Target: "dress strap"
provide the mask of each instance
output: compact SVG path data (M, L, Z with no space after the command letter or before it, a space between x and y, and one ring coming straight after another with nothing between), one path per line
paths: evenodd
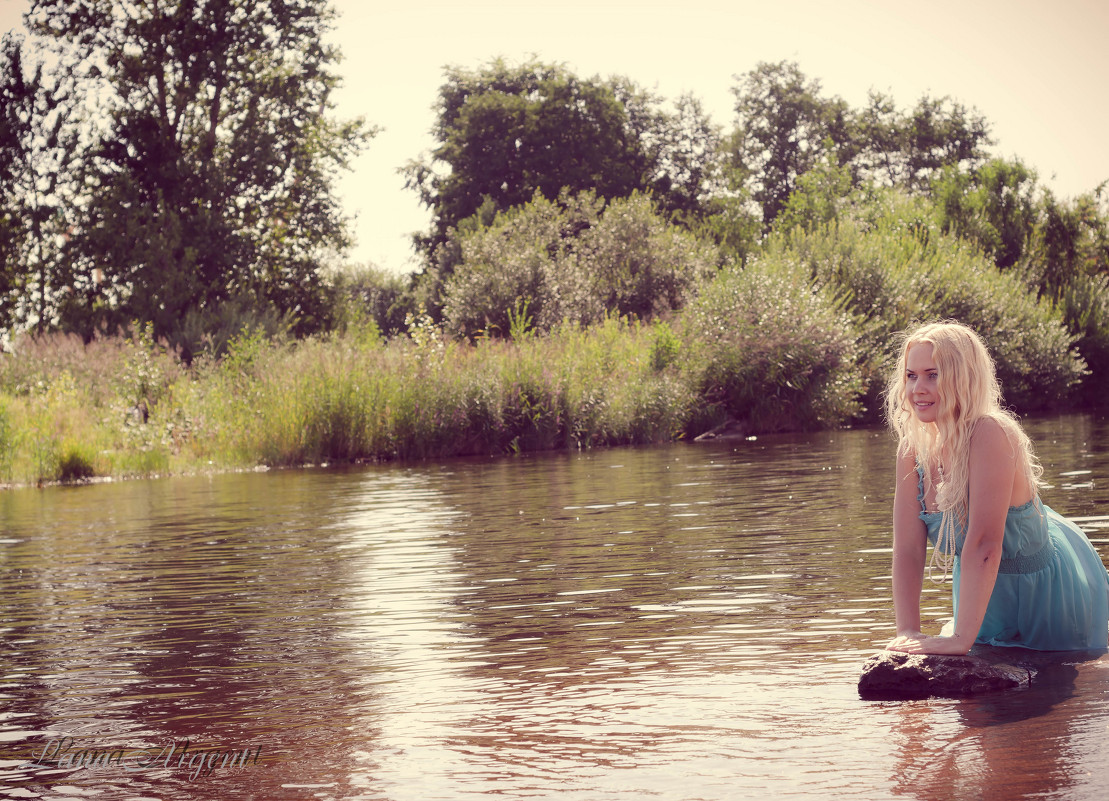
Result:
M918 501L921 513L926 513L927 511L925 500L925 491L923 479L923 470L918 463L916 469L918 476Z

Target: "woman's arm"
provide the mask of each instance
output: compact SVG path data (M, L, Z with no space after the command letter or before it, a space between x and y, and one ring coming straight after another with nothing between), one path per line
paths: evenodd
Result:
M980 422L971 440L969 460L969 492L967 533L960 556L959 600L953 635L946 637L927 637L895 649L919 653L966 655L977 638L994 586L1001 557L1006 515L1012 495L1016 471L1016 456L1000 424L988 418Z
M970 443L969 478L968 528L960 559L959 606L956 616L953 638L965 643L967 651L978 635L995 583L1002 552L1005 523L1016 474L1016 455L999 423L987 418L979 423Z
M918 477L914 458L910 455L899 455L896 464L896 478L893 523L893 548L892 571L893 592L897 635L896 644L903 638L915 639L920 637L920 600L926 556L927 540L926 528L919 516L920 508L918 497Z

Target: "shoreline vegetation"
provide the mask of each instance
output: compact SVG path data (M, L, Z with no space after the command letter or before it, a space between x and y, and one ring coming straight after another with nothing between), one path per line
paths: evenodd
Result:
M891 339L914 320L957 318L981 331L994 350L1008 403L1021 412L1095 409L1109 342L1109 279L1080 275L1057 300L1031 290L1024 276L1000 269L968 242L941 232L918 216L922 206L907 201L863 222L848 216L771 235L746 265L728 264L693 286L684 305L646 321L610 312L597 321L539 326L526 301L509 308L508 336L456 337L420 309L408 314L402 329L387 335L363 302L352 302L342 324L327 333L298 338L245 326L222 347L186 361L142 326L125 335L84 339L72 334L23 335L0 358L0 482L10 486L241 469L395 460L399 461L655 443L691 439L731 419L753 434L875 424Z
M793 62L761 63L735 81L734 123L719 126L691 93L669 101L623 77L580 77L563 64L495 59L475 69L447 67L434 106L433 147L399 169L429 214L429 228L412 236L417 272L393 276L373 265L341 265L351 242L333 180L380 129L362 120L334 120L327 97L340 82L338 55L323 39L336 17L325 1L289 6L245 2L147 5L40 0L25 17L25 30L0 37L0 485L40 485L120 477L387 460L408 461L690 440L725 423L749 435L877 424L895 335L917 322L954 319L973 327L992 350L1007 404L1019 413L1109 409L1109 179L1077 198L1058 199L1020 159L993 156L989 122L959 101L925 95L909 109L874 90L860 107L828 95Z

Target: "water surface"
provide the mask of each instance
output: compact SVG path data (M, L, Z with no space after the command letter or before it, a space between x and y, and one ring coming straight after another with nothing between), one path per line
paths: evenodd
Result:
M724 446L680 445L403 466L233 474L0 493L0 798L460 800L479 797L595 799L880 798L1102 798L1109 778L1109 659L1063 660L1028 692L970 700L867 702L855 690L860 663L893 636L889 560L893 443L881 430L770 437ZM1070 416L1036 421L1029 427L1046 467L1046 503L1080 520L1105 556L1109 489L1109 426L1103 419ZM950 615L949 587L929 587L924 615L939 621ZM247 751L246 764L218 764L204 776L195 755ZM25 764L53 746L69 764ZM92 768L80 763L81 752L120 755Z

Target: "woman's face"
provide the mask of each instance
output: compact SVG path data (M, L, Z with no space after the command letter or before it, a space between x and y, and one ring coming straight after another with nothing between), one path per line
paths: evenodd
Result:
M905 384L906 398L919 420L925 423L934 423L937 418L941 398L938 387L938 369L933 359L933 346L929 343L918 343L910 347L906 356L906 365Z

